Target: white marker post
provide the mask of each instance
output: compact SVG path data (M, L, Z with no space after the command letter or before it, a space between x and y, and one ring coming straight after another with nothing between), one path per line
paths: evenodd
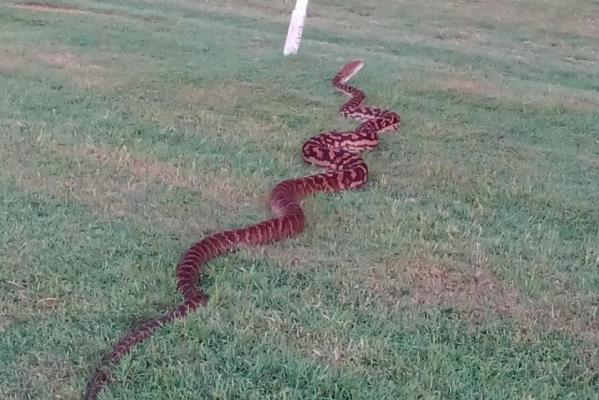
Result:
M293 10L283 53L286 56L298 53L307 11L308 0L296 0L295 10Z

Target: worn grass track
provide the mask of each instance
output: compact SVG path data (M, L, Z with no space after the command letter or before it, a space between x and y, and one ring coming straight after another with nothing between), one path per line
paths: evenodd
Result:
M204 311L166 328L124 360L103 399L420 399L596 399L599 391L599 207L599 68L599 18L596 1L439 2L427 1L325 1L312 3L300 56L282 60L281 51L292 3L283 1L79 0L30 3L6 1L0 7L0 399L78 399L101 356L127 328L178 303L173 267L186 247L207 233L259 221L266 216L265 199L270 188L281 179L315 171L302 163L299 150L304 140L317 132L354 126L335 113L343 99L329 86L329 79L348 59L363 58L367 64L355 81L375 104L398 111L402 117L401 134L385 137L380 148L366 157L373 175L365 190L307 199L308 228L301 236L273 246L241 251L210 263L204 285L212 300Z

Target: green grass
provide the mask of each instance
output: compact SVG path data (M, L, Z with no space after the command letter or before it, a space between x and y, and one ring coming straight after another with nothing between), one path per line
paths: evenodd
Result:
M329 0L312 4L300 55L283 59L281 51L292 2L249 1L59 0L47 4L72 8L20 8L10 1L0 4L0 399L78 399L104 352L130 327L178 304L173 268L186 247L206 234L259 221L269 216L264 202L271 187L282 179L314 173L300 158L301 143L316 132L356 126L336 114L342 100L328 82L345 61L362 57L367 64L355 81L374 105L396 110L403 117L400 134L384 136L380 148L366 156L372 176L364 190L310 198L303 202L309 219L305 232L285 242L258 249L242 250L209 263L203 286L210 296L209 305L189 318L165 328L125 358L102 399L599 399L599 139L599 94L597 1L502 2L364 1Z

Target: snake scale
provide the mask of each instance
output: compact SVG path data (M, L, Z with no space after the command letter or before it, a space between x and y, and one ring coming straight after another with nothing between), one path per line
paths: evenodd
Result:
M398 130L401 118L394 112L363 105L366 98L364 92L346 83L363 68L363 62L359 60L346 64L332 80L333 87L350 98L339 110L345 117L357 119L362 122L356 130L347 132L326 131L309 139L304 143L302 150L304 161L325 168L325 172L307 177L286 180L276 185L270 195L269 202L274 218L240 229L220 232L207 237L191 246L184 254L176 269L177 285L184 301L175 309L157 318L147 321L122 337L106 355L88 383L85 400L95 400L110 380L111 371L117 362L137 345L147 339L159 328L177 319L182 319L199 307L206 304L208 299L199 286L200 275L204 264L210 260L236 248L266 244L284 239L302 232L305 222L305 216L299 202L306 196L320 192L335 192L363 187L368 178L368 167L360 155L365 151L375 148L379 142L379 133Z

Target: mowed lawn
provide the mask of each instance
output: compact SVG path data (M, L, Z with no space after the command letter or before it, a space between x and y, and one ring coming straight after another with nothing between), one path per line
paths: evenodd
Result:
M269 190L280 180L317 172L300 158L302 141L319 132L357 126L336 113L344 98L330 87L330 79L346 61L362 58L366 65L353 82L365 91L371 104L395 110L403 117L400 133L384 136L379 149L366 155L372 176L362 190L306 198L307 228L300 236L271 246L240 250L208 264L203 285L211 300L206 308L162 330L120 362L103 399L599 399L599 5L596 0L544 1L312 0L300 55L283 59L282 48L293 1L273 0L81 0L28 3L0 2L0 399L79 399L103 354L131 327L179 304L173 268L186 248L207 234L257 222L269 217L266 201Z

